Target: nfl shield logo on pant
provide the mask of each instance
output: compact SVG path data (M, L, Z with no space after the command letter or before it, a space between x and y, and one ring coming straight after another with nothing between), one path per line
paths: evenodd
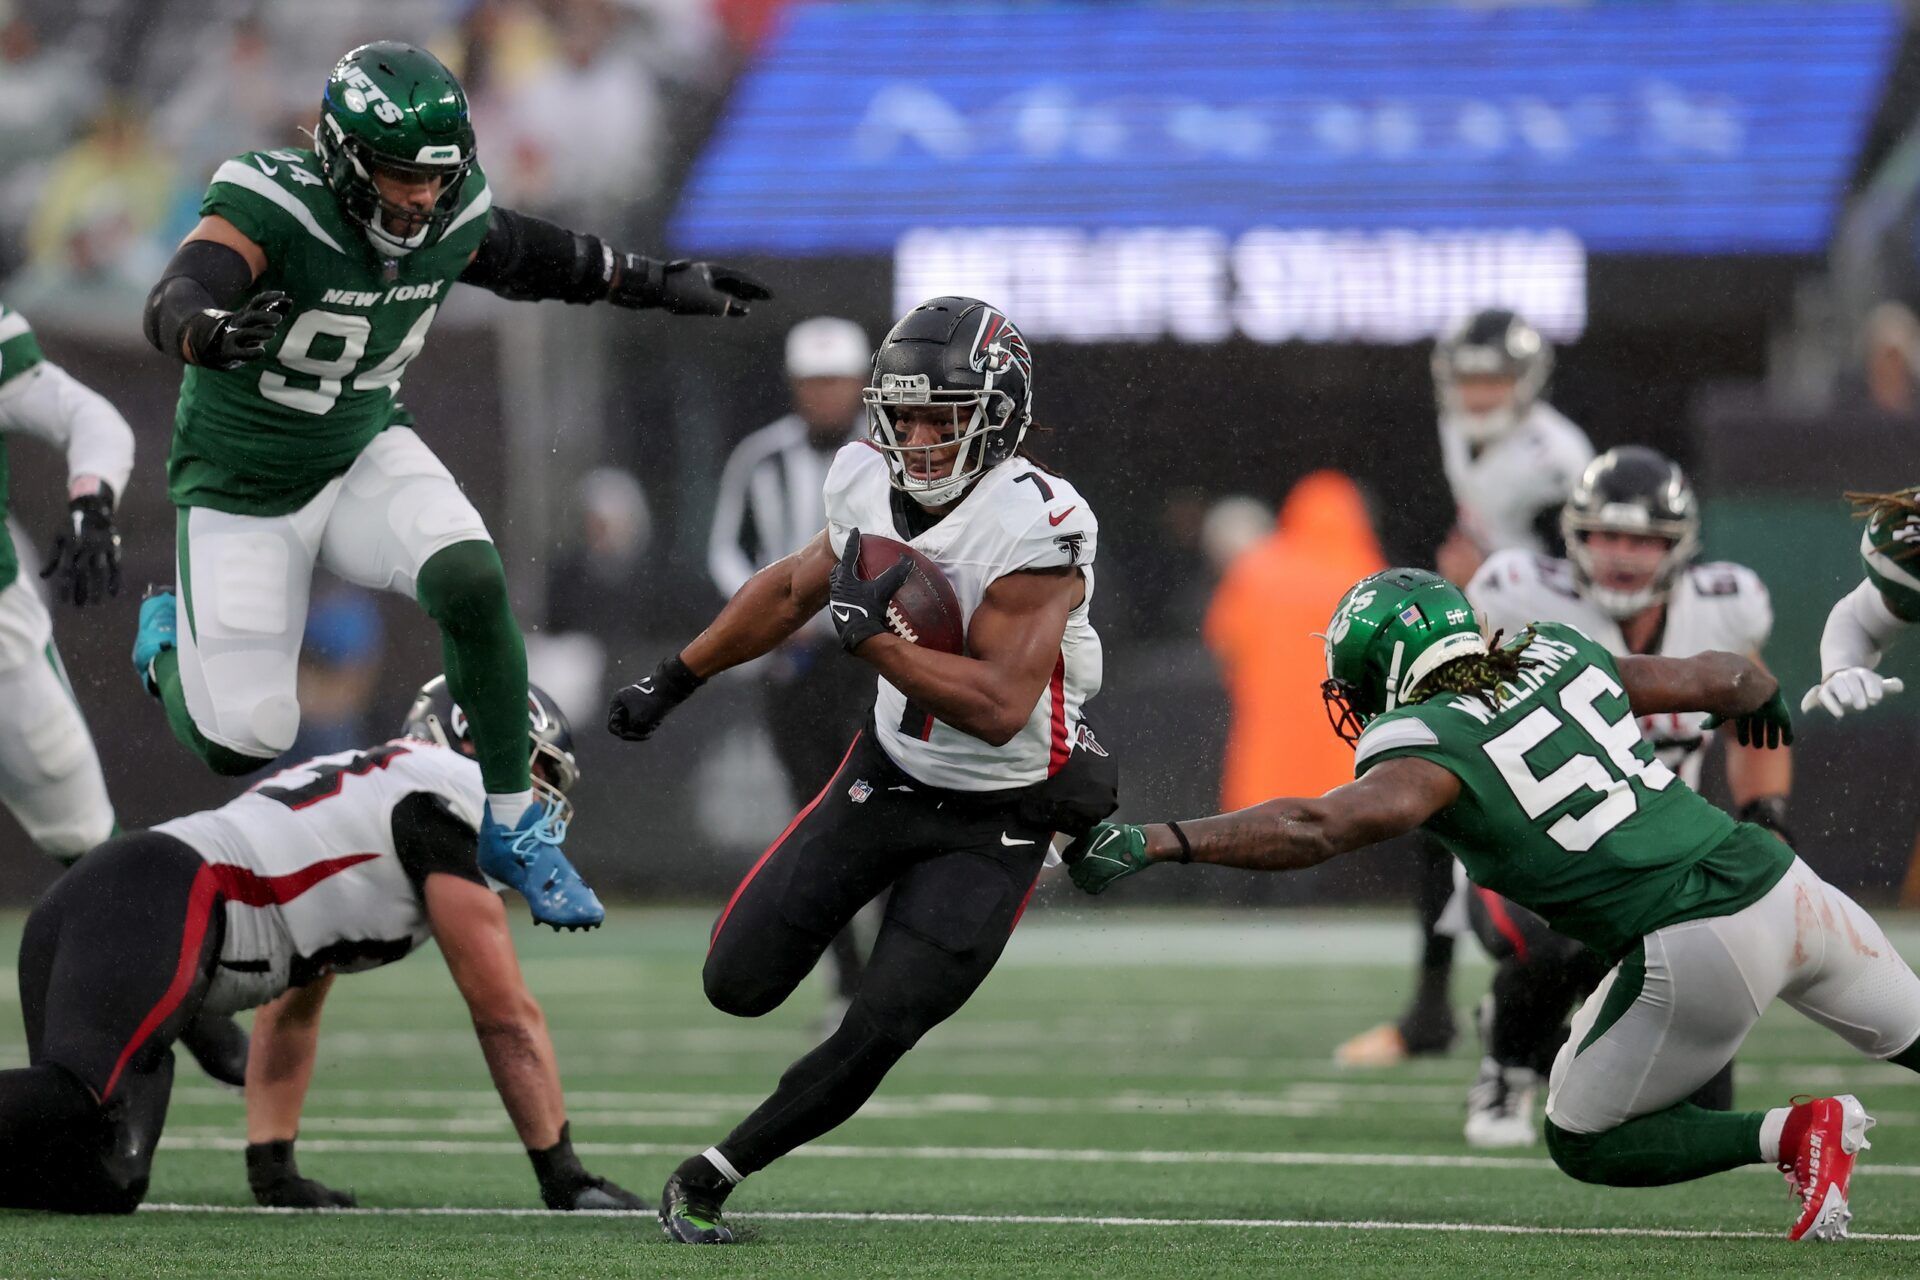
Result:
M848 794L853 803L858 804L864 803L874 791L872 786L866 779L858 779L849 789Z

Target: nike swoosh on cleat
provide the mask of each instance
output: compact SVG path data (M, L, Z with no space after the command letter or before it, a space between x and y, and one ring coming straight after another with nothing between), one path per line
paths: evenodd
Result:
M1034 845L1036 841L1029 839L1015 839L1010 837L1007 833L1003 832L1001 838L1001 843L1005 846L1012 847Z

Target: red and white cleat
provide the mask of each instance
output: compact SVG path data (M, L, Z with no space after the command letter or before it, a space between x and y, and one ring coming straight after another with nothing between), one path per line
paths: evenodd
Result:
M1802 1203L1801 1213L1789 1236L1790 1240L1835 1241L1846 1238L1852 1215L1848 1202L1849 1185L1857 1154L1871 1146L1865 1134L1875 1122L1852 1094L1795 1103L1795 1110L1805 1116L1805 1127L1796 1151L1782 1153L1780 1167L1795 1198Z

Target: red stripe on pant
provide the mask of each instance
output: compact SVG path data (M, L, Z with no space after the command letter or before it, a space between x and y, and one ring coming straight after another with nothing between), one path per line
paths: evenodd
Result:
M1050 744L1048 777L1055 776L1067 763L1070 753L1067 732L1064 690L1064 653L1057 660L1050 681L1049 690L1051 701L1050 722Z
M210 867L202 866L196 875L189 893L178 963L170 983L159 1000L149 1011L118 1056L101 1096L103 1104L110 1098L129 1060L179 1007L198 976L200 956L212 910L218 899L218 880Z
M734 891L710 935L709 951L740 898L768 860L822 801L835 784L865 732L861 729L849 746L843 758L819 793L800 811L754 864Z
M1483 906L1496 929L1514 948L1516 957L1524 963L1527 959L1528 949L1524 933L1508 911L1506 902L1500 894L1475 885L1474 890L1480 897Z
M1029 905L1038 885L1039 875L1037 871L1035 877L1021 902L1009 927L1009 936L1016 929Z

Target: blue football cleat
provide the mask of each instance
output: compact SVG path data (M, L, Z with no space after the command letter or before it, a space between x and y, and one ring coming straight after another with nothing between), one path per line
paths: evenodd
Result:
M151 695L158 696L159 691L151 672L152 665L162 652L177 648L176 597L172 587L151 587L144 598L139 611L138 628L132 652L133 665L144 689Z
M555 816L546 804L536 798L515 828L507 829L493 819L490 804L485 811L479 837L478 864L481 872L519 891L528 902L535 921L558 929L590 929L603 923L606 913L599 899L571 865L561 848L568 827L564 817Z

